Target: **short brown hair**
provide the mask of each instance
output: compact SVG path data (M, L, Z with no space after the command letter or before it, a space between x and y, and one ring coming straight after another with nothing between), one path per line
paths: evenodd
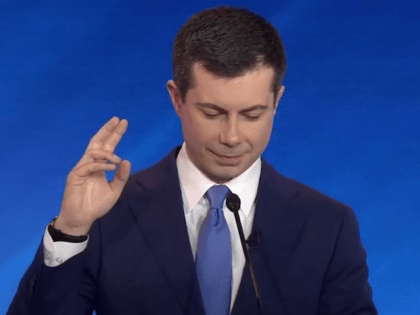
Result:
M272 67L275 73L272 84L275 100L284 77L287 65L285 52L280 35L274 26L262 17L247 9L234 7L219 7L202 11L189 18L183 25L175 37L172 58L172 67L174 78L179 90L181 99L184 103L189 88L193 87L193 81L191 77L193 64L198 61L209 71L223 77L237 77L256 69L262 65Z

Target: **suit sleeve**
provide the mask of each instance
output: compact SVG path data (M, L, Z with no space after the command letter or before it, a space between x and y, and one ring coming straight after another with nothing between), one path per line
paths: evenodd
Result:
M89 241L85 250L74 256L57 266L50 267L45 264L45 254L47 254L42 239L36 253L34 260L26 271L19 284L18 289L10 305L6 315L68 315L72 314L85 315L91 315L95 309L96 282L99 263L99 231L98 222L95 222L90 230Z
M362 244L359 233L359 228L356 216L352 209L346 208L336 242L334 252L323 282L319 306L319 315L378 315L372 299L372 289L368 282L368 271L366 259L367 255L366 251Z

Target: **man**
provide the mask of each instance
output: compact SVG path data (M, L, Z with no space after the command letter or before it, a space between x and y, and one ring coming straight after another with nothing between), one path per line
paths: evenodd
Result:
M176 36L173 54L174 81L168 81L167 87L176 112L181 120L185 143L152 167L129 176L130 162L112 155L127 127L127 121L115 117L105 124L91 140L85 154L68 176L60 214L48 226L35 258L22 280L7 314L90 314L95 310L97 314L300 314L377 314L369 285L365 250L361 244L356 217L350 208L302 184L281 175L261 157L270 137L275 113L284 90L282 83L286 67L285 54L281 40L273 25L248 10L222 7L197 13L186 22ZM260 305L257 301L249 269L245 261L233 213L227 209L225 200L228 193L236 193L241 201L239 213L259 289ZM115 164L119 164L114 180L108 184L104 172L115 168Z

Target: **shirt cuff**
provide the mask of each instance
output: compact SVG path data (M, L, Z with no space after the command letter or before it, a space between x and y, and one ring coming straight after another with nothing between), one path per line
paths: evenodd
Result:
M72 257L82 252L86 248L89 238L89 234L87 240L81 243L63 242L64 241L53 242L53 241L47 227L44 234L43 240L44 250L44 263L49 267L55 267L60 265Z

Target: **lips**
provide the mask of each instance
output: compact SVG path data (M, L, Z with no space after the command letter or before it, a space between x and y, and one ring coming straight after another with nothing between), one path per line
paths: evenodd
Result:
M240 164L242 160L242 155L230 156L226 156L220 155L211 151L216 157L218 162L216 162L220 165L227 166L234 166Z
M228 158L234 158L242 156L240 155L234 155L230 156L226 155L221 155L217 153L212 152L215 154L221 157Z

